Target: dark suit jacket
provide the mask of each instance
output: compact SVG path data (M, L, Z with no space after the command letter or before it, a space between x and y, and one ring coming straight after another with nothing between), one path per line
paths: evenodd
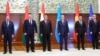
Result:
M86 31L86 25L84 21L82 21L82 25L78 20L75 24L75 31L79 34L84 34Z
M24 33L31 34L35 35L34 34L35 31L37 34L37 28L36 23L33 19L32 22L32 24L29 23L29 20L25 20L24 23L24 28L23 26L24 31L23 29Z
M45 21L41 21L40 24L40 33L43 34L48 34L52 33L52 28L51 21L48 20L46 25Z
M99 22L97 20L96 24L92 19L89 23L89 28L90 32L94 33L98 33L99 31Z
M63 34L61 35L69 33L69 31L68 22L66 20L63 25L62 21L59 21L58 24L58 33Z
M3 35L8 35L6 34L10 35L14 34L14 26L13 22L11 22L10 20L9 25L8 27L6 22L5 20L2 24L1 30Z

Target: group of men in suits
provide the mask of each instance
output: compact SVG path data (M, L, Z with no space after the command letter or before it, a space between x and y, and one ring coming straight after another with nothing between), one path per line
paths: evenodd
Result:
M95 13L91 18L92 20L89 21L89 34L90 34L92 39L92 43L93 49L99 49L98 44L98 37L100 33L100 22L98 21L97 21ZM75 29L77 37L77 46L79 51L80 49L80 43L82 43L82 49L85 50L84 45L84 40L85 36L87 33L86 34L87 30L86 31L87 28L85 23L82 19L82 16L79 16L79 20L75 23Z
M34 42L34 36L37 35L37 26L35 20L33 20L32 15L33 14L29 13L28 18L27 20L24 20L23 31L23 32L26 37L26 51L28 54L31 48L32 53L33 52L35 52L35 51L34 48L35 50L34 45L35 47ZM4 54L8 53L7 52L7 44L8 42L9 49L9 53L12 54L12 40L14 36L14 25L9 16L6 16L6 18L2 24L2 29L1 27L2 33L2 37L4 41ZM48 51L51 51L51 44L50 39L50 35L52 35L52 28L51 21L48 20L48 16L46 15L44 15L44 20L40 22L40 33L42 37L43 43L42 42L43 46L43 50L45 53L46 49L46 46L48 46Z
M24 34L26 37L26 52L28 53L30 50L31 47L31 51L34 52L35 52L34 47L35 46L34 43L34 37L37 33L37 26L35 20L32 19L32 14L30 13L29 12L28 19L24 21L23 30ZM6 16L6 18L4 22L3 21L1 29L2 33L2 37L4 41L4 54L8 53L7 52L7 42L9 47L9 51L10 55L12 52L12 40L14 36L14 25L12 21L11 21L9 16ZM48 51L52 51L51 48L51 43L50 36L53 34L52 29L52 25L50 20L48 20L48 16L46 15L44 15L44 20L40 22L40 34L42 38L43 42L42 44L43 46L43 52L47 51L46 50L46 46L48 47ZM68 24L67 20L66 20L64 15L61 15L61 19L58 23L58 33L60 37L60 49L62 52L63 48L63 44L66 51L67 49L68 51L67 39L68 41L69 29ZM80 49L80 43L82 43L82 49L85 50L84 45L84 38L87 33L86 32L86 25L82 18L82 16L77 17L80 19L75 23L75 29L77 37L77 47L79 51ZM98 49L98 34L100 34L100 25L99 21L96 20L96 16L94 13L93 18L89 23L89 25L90 33L92 37L92 41L93 49Z

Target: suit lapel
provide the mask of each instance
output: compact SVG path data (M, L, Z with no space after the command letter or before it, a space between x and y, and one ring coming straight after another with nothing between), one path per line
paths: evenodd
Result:
M61 23L64 27L65 25L65 20L63 23L61 20Z
M84 25L83 24L83 20L81 24L78 20L80 26Z
M31 23L28 19L28 24L32 25L33 21L32 19Z
M5 20L4 24L7 28L7 24Z
M95 26L97 23L96 21L95 23L93 19L93 22Z
M48 25L48 21L47 20L47 24L44 20L43 22L46 27Z

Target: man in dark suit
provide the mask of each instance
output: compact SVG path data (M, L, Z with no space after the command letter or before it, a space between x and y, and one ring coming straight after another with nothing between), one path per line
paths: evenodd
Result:
M68 50L67 45L67 41L69 33L69 30L68 23L65 19L64 15L61 15L61 21L58 22L58 33L60 36L60 49L62 52L63 46L63 41L64 39L65 46L65 50Z
M6 16L6 20L2 23L1 32L2 30L2 37L4 41L4 54L8 53L7 52L7 44L8 42L9 49L9 53L12 54L12 39L14 36L14 25L12 21L11 21L9 16Z
M52 35L52 28L51 21L48 20L48 16L46 15L44 15L44 20L40 22L40 33L42 37L43 41L43 51L46 51L46 43L48 47L48 51L51 51L51 44L50 35Z
M82 49L85 50L84 45L84 38L86 34L86 27L85 23L82 19L82 16L79 16L79 20L75 23L75 29L77 37L77 47L79 51L80 49L80 43L82 43Z
M93 49L98 49L98 40L99 28L99 23L96 19L96 15L94 13L93 18L89 23L90 34L92 35L92 43Z
M36 35L37 31L37 28L35 20L32 19L32 14L30 12L29 15L28 20L25 20L24 23L24 29L23 27L24 31L24 35L26 35L26 50L27 54L29 51L29 47L31 47L31 51L34 52L35 52L34 49L34 32ZM30 41L31 43L32 44L29 43Z

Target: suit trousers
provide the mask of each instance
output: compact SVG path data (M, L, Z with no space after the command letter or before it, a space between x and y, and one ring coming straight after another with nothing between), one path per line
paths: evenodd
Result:
M9 47L9 52L12 52L12 36L8 34L7 34L5 35L4 36L4 52L7 52L7 42Z
M42 42L43 46L43 51L46 51L46 44L48 48L48 51L51 51L51 43L50 38L50 34L43 34L42 40L43 38L43 44Z
M77 41L77 48L80 49L80 44L82 44L82 49L84 49L84 34L78 34Z
M29 48L31 47L31 51L34 51L34 35L32 34L27 34L26 37L26 51L29 52Z
M95 48L98 49L98 33L93 33L92 36L92 44L94 50Z
M65 45L65 50L67 50L67 41L68 35L66 34L62 35L60 35L60 50L64 49L63 48L63 41Z

